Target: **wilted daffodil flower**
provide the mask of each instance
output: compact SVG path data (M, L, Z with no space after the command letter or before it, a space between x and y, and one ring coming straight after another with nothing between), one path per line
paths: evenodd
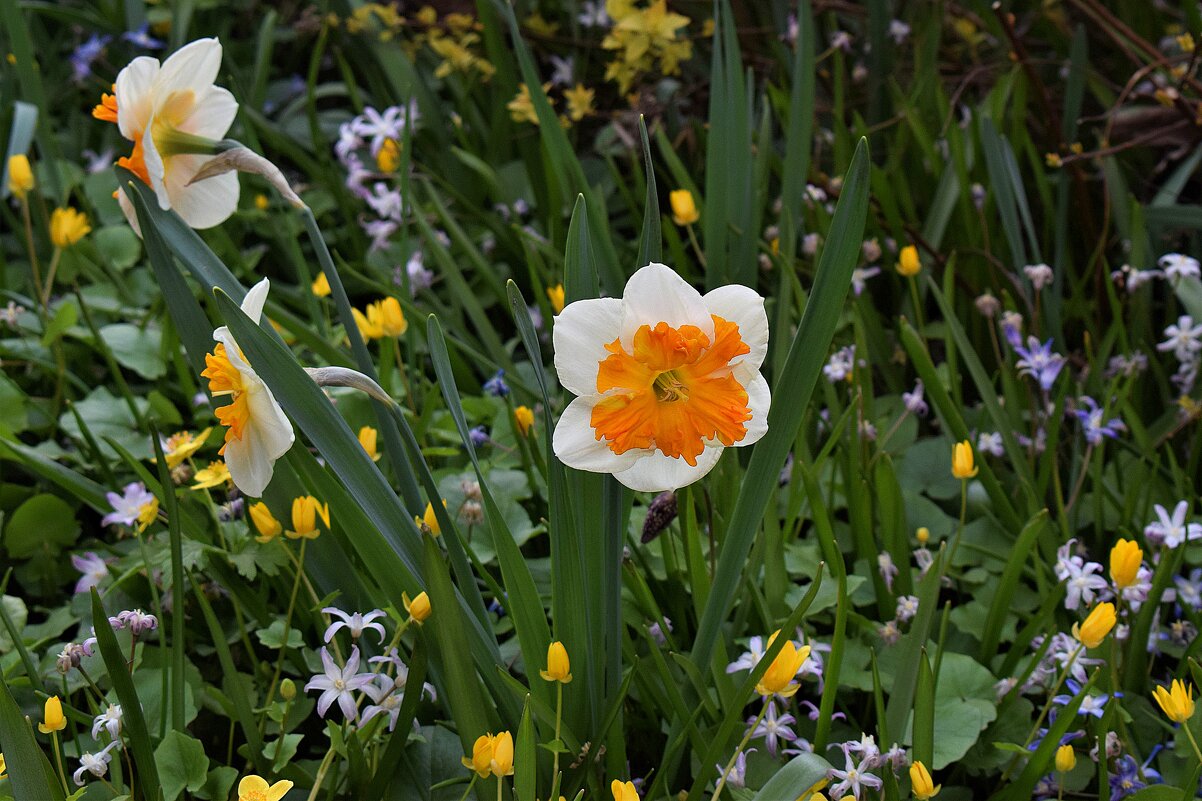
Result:
M216 412L219 422L227 428L224 445L221 450L234 483L245 495L260 497L273 475L275 461L284 455L295 440L292 425L267 386L247 362L227 326L214 330L214 338L219 343L212 353L206 355L206 368L201 374L209 380L211 394L215 396L228 395L231 399L228 405L218 408ZM241 305L242 311L256 323L260 319L270 285L268 279L263 279L248 292Z
M224 138L235 117L238 105L229 91L214 85L221 64L222 46L215 37L189 43L160 64L157 59L144 56L135 59L119 73L112 95L104 95L92 114L95 118L117 123L121 135L134 143L131 155L118 161L154 189L161 209L173 209L192 228L207 228L220 224L236 210L240 190L236 173L224 173L193 184L192 179L215 156L217 140ZM118 200L132 226L138 231L136 216L124 190L118 190Z
M743 285L729 285L701 295L670 268L653 262L636 272L627 283L623 297L577 301L566 306L554 325L555 366L562 385L578 397L566 408L553 434L554 453L568 466L592 472L610 473L631 489L652 492L681 488L700 479L714 467L725 447L751 445L766 433L771 391L759 371L767 349L768 325L762 297Z

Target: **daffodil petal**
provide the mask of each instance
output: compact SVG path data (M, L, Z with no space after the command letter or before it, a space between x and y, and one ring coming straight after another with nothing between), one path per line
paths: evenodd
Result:
M237 114L238 104L231 92L222 87L214 86L209 89L202 102L198 103L190 115L179 123L178 129L183 132L206 138L219 140L225 137Z
M199 101L212 86L217 77L222 57L222 46L215 37L193 41L173 54L162 64L155 87L156 105L172 102L171 94L192 91Z
M714 328L711 314L700 293L668 266L658 263L651 263L637 271L629 280L625 288L622 301L624 309L621 331L622 344L628 352L632 350L634 333L643 325L654 326L662 321L675 328L685 325L697 326L708 338L713 338Z
M750 347L750 352L743 356L735 375L745 383L744 375L749 375L759 370L767 353L769 329L763 298L753 290L743 285L733 284L718 288L703 296L703 301L711 313L739 326L739 337Z
M552 444L556 456L567 466L591 472L614 473L631 468L645 452L633 450L617 455L602 441L597 440L591 422L592 409L598 398L594 395L575 399L563 412L553 434Z
M739 441L735 443L735 447L753 444L761 438L768 430L768 415L771 404L771 392L765 379L757 372L749 383L744 386L748 394L748 406L752 415L751 419L745 423L746 435Z
M118 127L121 135L133 142L148 125L152 112L151 101L152 95L151 90L160 72L160 65L157 59L143 56L135 59L119 73L115 83L115 94L118 111Z
M270 287L270 280L264 277L248 291L241 304L241 311L257 324L260 322L261 316Z
M708 447L697 457L696 466L691 466L682 458L669 457L658 452L648 453L644 451L639 452L641 457L630 467L614 474L616 479L624 485L635 491L658 492L677 489L691 484L701 479L716 465L722 454L723 449L720 445L715 447Z
M170 170L163 179L171 206L190 227L197 229L211 228L225 221L236 210L240 193L240 186L236 172L225 173L188 185L192 178L200 168L214 157L204 155L183 154L172 157ZM150 170L150 160L147 156L147 165Z
M553 333L555 368L563 387L577 396L593 395L597 392L596 381L600 362L608 356L605 346L620 337L623 312L622 301L614 298L581 300L567 305L555 319Z

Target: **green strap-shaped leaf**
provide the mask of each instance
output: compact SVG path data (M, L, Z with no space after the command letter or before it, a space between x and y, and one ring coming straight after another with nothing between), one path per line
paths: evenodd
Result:
M10 693L9 687L0 674L0 748L5 756L11 789L17 798L28 799L48 799L52 801L62 801L64 795L60 781L35 739L30 721L24 716Z
M640 238L638 261L634 268L638 269L650 262L662 262L662 233L659 204L654 167L651 156L648 134L644 117L639 115L639 129L642 146L646 184L646 203L642 230Z

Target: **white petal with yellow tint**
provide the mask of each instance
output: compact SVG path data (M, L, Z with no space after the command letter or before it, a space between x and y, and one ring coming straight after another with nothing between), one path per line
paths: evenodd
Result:
M764 306L764 299L752 289L736 283L713 290L702 297L710 313L738 325L740 338L751 348L750 353L742 357L740 367L736 374L742 380L745 373L748 380L761 367L767 352L769 333L769 325Z
M628 352L633 346L633 335L643 325L654 327L661 321L674 328L684 325L694 325L712 339L714 330L710 312L699 292L670 268L660 263L651 263L638 270L629 280L625 288L622 301L624 312L621 330L621 342Z
M247 292L240 305L242 312L254 322L259 324L270 286L269 279L263 278Z
M233 95L223 87L213 86L202 99L200 99L190 115L179 122L178 129L183 132L215 140L224 138L235 119L239 105Z
M175 52L163 62L155 88L156 112L165 103L172 102L171 94L192 92L198 100L211 89L219 71L222 57L222 46L215 37L193 41Z
M294 442L294 434L291 424L265 384L256 376L247 381L247 402L250 409L250 418L244 431L242 439L229 441L225 451L225 460L235 485L246 495L260 497L273 476L274 463L286 453Z
M604 442L597 439L591 423L591 415L598 396L589 397L576 398L564 411L553 433L552 445L555 455L567 466L591 472L615 473L628 469L645 456L645 451L631 450L623 454L615 454Z
M604 346L619 338L622 324L623 306L621 300L610 298L582 300L568 305L554 320L553 335L555 369L562 387L579 396L595 394L599 363L609 355Z
M179 155L172 157L169 171L164 180L166 192L170 200L170 205L189 226L195 229L204 229L216 226L228 219L236 210L240 194L240 186L236 172L225 173L188 185L192 178L201 167L214 157L199 155Z
M641 458L626 470L614 473L615 478L624 485L633 490L645 492L659 492L678 489L696 482L706 475L716 465L722 454L723 449L720 445L715 447L707 447L696 460L696 466L691 466L682 458L668 457L659 452L648 453L644 452Z
M159 60L149 57L143 56L135 59L119 72L115 85L115 95L118 111L118 125L121 135L131 141L136 140L147 126L153 112L153 88L160 71Z

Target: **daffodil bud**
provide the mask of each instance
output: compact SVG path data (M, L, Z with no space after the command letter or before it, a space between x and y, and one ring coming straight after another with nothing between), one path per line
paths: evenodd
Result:
M233 171L245 172L260 175L291 204L298 209L303 209L307 206L294 191L279 168L273 163L264 157L244 146L239 145L220 152L204 164L188 182L188 186L207 179Z
M318 516L328 529L330 525L330 518L328 504L321 504L314 496L302 496L294 499L291 512L292 529L285 532L288 537L294 539L300 538L314 539L321 533L316 525Z
M259 533L257 540L262 544L270 541L280 534L283 530L282 524L274 517L266 503L260 501L250 506L249 513L252 523Z
M1116 622L1115 606L1107 601L1097 605L1082 623L1073 625L1072 632L1075 638L1087 648L1096 648L1101 644L1113 628Z
M489 734L479 736L474 743L471 757L462 757L461 762L464 766L476 772L479 777L485 778L489 775L493 754L493 737Z
M490 764L490 772L495 776L500 778L514 774L514 745L511 733L506 730L493 737L492 750L492 758Z
M669 198L674 222L680 226L691 225L699 220L699 214L692 193L687 189L679 189L671 192Z

